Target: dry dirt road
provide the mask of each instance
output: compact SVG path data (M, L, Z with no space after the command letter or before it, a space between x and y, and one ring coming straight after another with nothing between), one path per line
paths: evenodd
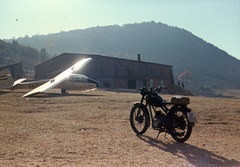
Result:
M88 92L73 92L65 96L59 95L57 90L52 90L51 93L28 98L20 98L25 92L0 93L0 166L31 166L35 167L46 166L110 166L137 167L142 166L146 167L165 166L195 166L199 167L224 166L240 166L240 99L234 98L223 98L191 97L191 103L189 106L197 115L197 123L189 140L184 143L178 143L173 140L170 135L160 134L159 138L155 139L157 135L157 131L150 129L142 136L136 136L131 129L129 122L129 113L134 101L139 101L140 97L138 93L121 93L99 90ZM170 99L171 95L162 95L166 99Z

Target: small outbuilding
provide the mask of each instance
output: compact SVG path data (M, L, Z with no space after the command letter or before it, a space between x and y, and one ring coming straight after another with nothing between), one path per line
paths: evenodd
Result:
M93 79L98 81L100 84L100 88L126 89L135 89L139 88L143 86L150 87L155 87L160 85L169 86L174 84L174 81L172 67L171 65L168 65L146 62L141 61L140 55L138 55L137 60L131 60L119 58L104 56L100 55L84 54L64 53L49 60L35 66L35 79L52 78L72 65L83 58L90 57L93 59L92 61L79 71L79 73L83 74Z
M9 70L13 78L13 79L17 80L15 79L19 79L23 77L24 77L24 75L22 63L15 63L17 64L13 64L5 66L0 67L0 71L7 69Z

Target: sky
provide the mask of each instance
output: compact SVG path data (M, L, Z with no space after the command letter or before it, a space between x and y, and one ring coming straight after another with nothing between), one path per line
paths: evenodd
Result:
M164 23L170 26L175 26L189 31L195 35L223 50L232 56L240 60L240 0L0 0L0 39L6 39L37 35L43 35L78 29L85 29L91 27L113 25L122 25L126 24L148 22L152 21Z

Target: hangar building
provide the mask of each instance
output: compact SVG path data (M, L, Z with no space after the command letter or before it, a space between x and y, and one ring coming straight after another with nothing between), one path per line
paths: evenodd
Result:
M51 78L68 68L75 63L80 60L87 57L91 57L93 59L90 63L85 66L78 72L98 81L100 84L100 88L126 89L134 89L139 88L143 86L149 87L153 87L161 85L168 86L174 84L173 74L171 65L166 65L146 62L142 62L139 53L137 59L138 60L131 60L111 57L99 55L64 53L49 60L35 66L35 78L38 79L47 78Z

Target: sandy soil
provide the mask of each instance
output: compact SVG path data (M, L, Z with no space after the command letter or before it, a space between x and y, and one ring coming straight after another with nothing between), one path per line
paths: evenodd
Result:
M65 96L59 95L57 90L51 90L51 93L29 98L20 98L25 92L0 93L0 166L81 166L127 166L131 167L136 166L190 166L204 167L209 166L240 166L240 99L234 98L219 98L191 97L191 103L189 106L197 115L198 121L189 140L184 143L178 143L173 140L170 135L160 134L159 138L155 139L157 135L157 131L150 129L142 136L136 136L131 129L129 122L129 113L134 101L139 101L141 96L137 93L121 93L98 90L90 92L73 92ZM166 99L170 99L170 95L162 95Z

